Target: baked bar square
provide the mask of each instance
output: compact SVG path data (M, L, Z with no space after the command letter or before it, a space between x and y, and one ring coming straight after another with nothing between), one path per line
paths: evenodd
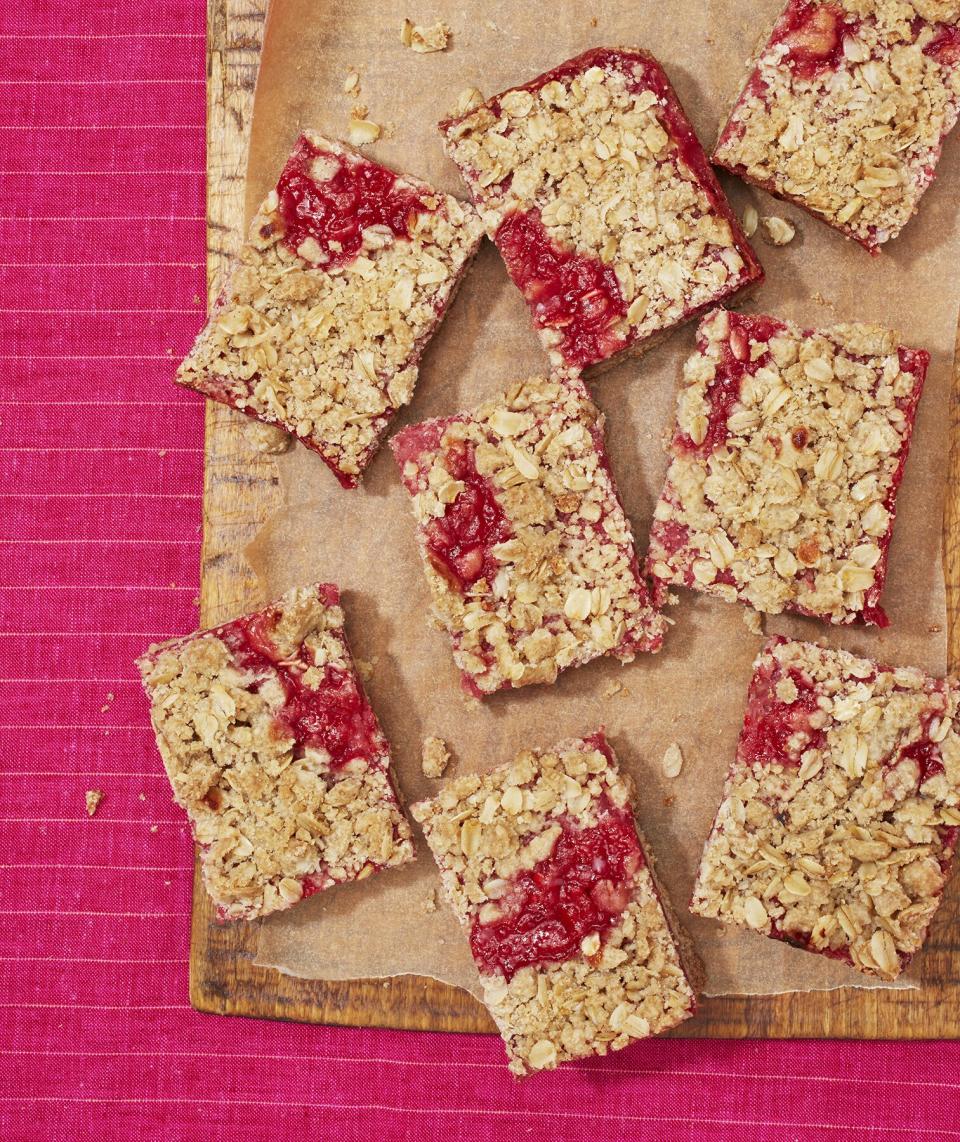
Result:
M565 741L549 750L520 752L512 762L482 776L470 774L448 783L436 798L412 806L439 866L443 890L468 935L483 987L484 999L506 1043L511 1070L518 1075L551 1068L566 1060L603 1054L673 1027L695 1013L695 989L681 962L680 947L637 832L630 803L631 787L618 770L613 752L601 731L583 739Z
M693 895L692 910L848 963L861 972L887 980L896 978L923 944L950 869L960 826L960 737L956 734L957 683L934 679L913 668L889 668L844 652L777 637L768 640L756 662L735 760L727 776L723 800L705 847Z
M918 208L920 198L933 180L945 135L953 128L960 110L960 4L953 0L790 0L752 66L746 83L721 134L713 158L716 163L780 197L795 202L876 254L884 243L897 236Z
M295 589L262 610L212 629L151 647L138 663L149 699L156 738L177 802L186 810L200 850L203 880L221 919L251 919L285 909L317 891L414 859L411 834L391 781L389 747L357 677L344 634L338 587L321 584Z
M276 185L263 202L207 324L177 374L178 383L291 433L322 457L344 487L355 487L395 412L412 399L421 354L438 327L481 240L483 229L474 208L411 177L395 173L340 144L308 131L300 137Z
M930 355L902 345L897 333L866 323L840 325L820 331L803 329L769 316L735 314L719 310L705 317L698 330L697 350L686 363L665 487L654 514L647 564L657 583L691 587L729 601L739 599L762 612L796 611L837 624L864 623L886 627L889 620L878 602L884 585L897 498Z
M460 170L515 283L522 290L552 364L585 367L645 349L653 339L709 307L762 280L762 270L724 196L707 159L664 72L655 59L640 50L596 48L441 125L446 150Z
M417 424L398 432L390 443L413 503L419 546L438 624L449 633L465 690L478 698L503 688L553 682L560 670L609 654L628 662L639 652L659 650L666 622L653 608L638 566L631 528L620 503L603 442L603 419L578 376L559 373L514 383L503 396L489 400L473 412Z

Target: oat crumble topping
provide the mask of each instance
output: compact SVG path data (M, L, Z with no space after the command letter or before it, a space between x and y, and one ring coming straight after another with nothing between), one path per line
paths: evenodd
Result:
M648 569L658 583L684 585L730 601L738 599L765 613L794 610L836 623L859 621L885 626L888 620L879 605L901 478L930 355L901 345L898 333L870 324L845 324L818 331L804 330L774 318L715 311L701 322L695 354L686 361L665 488L655 510L648 557Z
M603 445L603 419L578 376L557 374L514 383L503 396L491 399L469 414L424 422L399 432L391 444L414 508L420 548L438 623L449 632L466 690L478 697L502 688L553 682L559 671L607 653L628 662L639 652L659 650L666 624L650 605L646 585L639 574L630 525L620 504Z
M632 1041L660 1033L694 1014L695 996L633 822L628 781L617 771L615 758L601 731L585 739L566 741L547 751L521 751L512 762L485 775L468 775L449 782L436 798L412 806L439 866L444 893L470 937L475 957L484 945L485 932L505 922L517 928L505 941L512 947L532 931L522 910L517 917L517 892L525 874L543 879L563 848L603 830L612 821L625 830L614 847L631 852L620 881L602 880L587 891L604 905L604 924L591 930L562 962L526 961L512 973L500 967L491 970L478 958L485 1000L506 1043L511 1069L517 1075L550 1068L566 1060L621 1049ZM552 947L554 925L547 923L530 940L539 949ZM567 870L566 882L588 875L582 865ZM540 911L530 923L540 923Z
M758 58L751 65L750 75L717 144L714 161L742 177L800 205L876 253L883 243L896 236L918 208L919 200L933 178L944 137L955 125L960 104L960 6L953 0L790 0Z
M763 277L762 272L662 69L650 55L627 49L594 49L441 125L447 151L460 170L480 210L487 232L500 248L512 277L524 292L553 365L589 365L647 345L650 338Z
M896 977L922 945L940 900L960 829L960 740L955 729L958 689L954 680L934 680L915 668L888 668L840 651L776 637L767 642L756 663L736 759L729 772L720 809L705 847L691 909L850 963L856 970L888 980Z
M423 742L421 762L422 771L425 776L435 779L442 777L450 761L450 754L444 740L435 736L429 736Z
M177 801L187 812L200 850L204 882L222 918L252 918L290 907L306 895L413 859L412 837L391 783L389 748L355 674L343 630L344 617L337 588L323 584L294 590L264 610L214 629L151 647L138 663L149 699L157 742Z
M177 382L269 423L280 425L322 456L344 486L355 486L395 412L412 399L420 355L439 324L483 234L475 209L408 176L398 176L341 144L308 131L299 139L277 186L263 202L208 323L178 373Z

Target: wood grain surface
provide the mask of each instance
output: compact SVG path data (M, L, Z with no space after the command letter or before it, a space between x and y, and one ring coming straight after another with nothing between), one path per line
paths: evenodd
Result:
M299 980L253 965L258 934L254 925L219 926L199 879L195 874L190 966L190 999L196 1009L207 1012L347 1025L454 1031L492 1031L493 1024L483 1008L465 992L410 975L387 981L324 982ZM684 1037L951 1039L960 1035L960 880L955 877L920 960L922 989L903 991L850 989L769 997L726 997L703 1000L698 1016L675 1032ZM242 415L208 401L203 521L201 623L212 626L259 604L256 581L242 553L264 521L280 506L281 493L274 463L251 447ZM208 100L207 151L208 283L212 294L238 242L242 222L247 140L267 0L208 0ZM954 446L949 462L949 485L945 524L945 558L950 616L949 647L951 670L960 667L960 627L953 620L960 597L960 455ZM956 386L950 412L954 430L958 425Z

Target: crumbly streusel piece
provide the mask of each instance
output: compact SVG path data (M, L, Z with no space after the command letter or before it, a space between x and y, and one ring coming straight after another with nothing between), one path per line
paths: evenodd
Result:
M630 49L593 49L522 86L502 93L458 118L441 122L446 150L458 166L515 283L522 289L553 365L588 366L646 348L653 338L762 279L762 271L661 66L648 54Z
M843 625L857 620L884 627L889 622L878 602L884 585L896 503L930 355L901 345L897 333L873 325L846 324L819 331L803 330L772 317L717 311L702 320L695 354L686 362L665 488L654 513L647 566L657 583L688 586L730 601L738 599L767 614L790 609Z
M795 202L875 253L899 232L916 211L922 195L933 179L944 138L954 125L960 110L960 2L947 0L790 0L757 59L719 140L713 158L716 163L781 197Z
M859 972L894 979L923 944L931 918L940 903L960 827L960 741L955 728L958 688L952 680L934 680L915 668L887 668L844 652L777 637L769 639L757 660L736 757L726 780L723 800L705 847L691 906L695 913L739 925L851 964Z
M138 662L148 696L158 745L178 803L187 811L200 851L204 881L221 918L252 918L287 908L314 892L414 859L411 833L391 781L389 747L358 680L343 632L344 617L335 585L321 584L293 590L265 609L217 627L150 648Z
M338 143L309 132L301 136L276 185L262 204L209 321L177 375L177 382L266 422L282 426L323 458L344 487L355 487L395 412L412 399L420 355L439 325L483 234L475 209L409 176L398 175Z
M554 681L559 671L607 653L629 662L637 652L659 650L666 622L652 607L638 568L631 528L620 503L603 444L603 419L578 377L559 373L515 383L503 396L488 401L469 414L423 422L400 431L390 443L413 501L419 542L437 621L450 634L466 691L478 697L503 688Z
M518 1075L554 1067L565 1060L607 1053L677 1025L695 1012L696 998L633 820L628 781L619 774L612 751L601 730L585 739L567 741L542 752L526 751L490 774L465 776L448 783L436 798L411 807L438 863L444 892L468 935L488 1006L506 1043L511 1070Z

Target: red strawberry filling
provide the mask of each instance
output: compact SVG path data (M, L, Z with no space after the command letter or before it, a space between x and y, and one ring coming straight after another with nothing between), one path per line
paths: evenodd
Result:
M443 465L451 476L466 486L453 502L447 505L443 516L430 521L425 529L428 554L434 569L463 593L482 577L489 582L496 573L499 563L491 553L491 548L512 536L511 526L495 497L492 483L476 470L473 447L460 443L447 447Z
M271 636L279 616L275 612L265 611L248 618L239 619L219 629L216 633L230 649L238 667L258 675L277 677L284 692L284 703L276 716L280 731L294 738L298 745L326 750L330 757L331 768L338 769L354 758L360 758L369 763L376 754L379 735L374 714L352 673L329 665L323 667L322 677L315 687L304 686L303 671L312 665L302 648L295 659L281 659Z
M791 667L785 676L779 664L765 663L752 679L738 747L738 758L749 765L777 763L786 766L798 766L804 750L821 747L824 739L823 730L811 725L811 716L818 710L816 687L798 669ZM788 704L777 695L776 686L785 677L793 681L797 691L797 697Z
M634 875L645 864L630 811L603 803L597 824L582 830L566 819L551 855L514 877L505 896L497 902L502 912L501 918L489 924L473 923L470 940L475 961L485 975L500 971L508 981L520 968L560 962L581 956L581 943L591 933L606 933L616 922L631 899Z
M793 72L801 78L810 79L821 73L835 68L843 53L843 37L854 30L855 25L845 19L842 9L834 5L813 3L808 0L800 0L793 3L782 18L774 35L774 41L786 45L789 50L786 59Z
M929 42L924 49L924 53L934 58L945 67L952 67L960 63L960 28L950 25L942 25L934 39Z
M409 239L416 215L429 209L410 189L397 187L397 176L390 170L366 160L346 159L315 147L302 137L285 166L278 183L279 211L285 225L284 242L295 252L307 238L312 238L319 248L318 264L328 268L354 260L363 246L363 230L374 226L386 227L398 238Z
M556 329L561 335L560 351L567 362L582 366L607 358L626 343L626 334L615 326L626 315L626 307L615 272L597 259L561 249L551 242L536 210L525 212L516 211L506 217L497 230L496 240L509 272L533 310L535 324L540 328Z

